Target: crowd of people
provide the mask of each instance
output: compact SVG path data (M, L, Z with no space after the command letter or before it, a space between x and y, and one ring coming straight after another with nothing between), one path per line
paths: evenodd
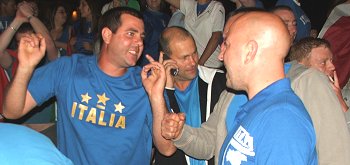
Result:
M0 0L0 66L0 147L0 164L94 164L215 165L265 164L350 165L350 115L346 91L349 77L334 61L348 53L346 48L340 52L332 50L334 44L338 50L349 44L347 40L342 40L342 44L334 43L332 33L320 31L327 37L317 38L310 20L302 9L300 0L278 0L274 7L266 8L260 0L163 0L112 0L103 4L95 0L79 0L79 19L71 23L68 7L61 3L54 5L44 21L39 17L40 9L36 1ZM334 10L345 10L350 1L335 2ZM229 11L223 3L232 5L235 10ZM340 18L342 25L346 25L347 19Z

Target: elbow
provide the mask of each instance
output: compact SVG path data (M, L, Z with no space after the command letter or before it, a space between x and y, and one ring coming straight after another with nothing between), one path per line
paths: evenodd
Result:
M15 107L10 105L5 102L4 101L2 108L2 116L7 119L17 119L21 118L24 114L22 114L22 111L16 111L16 108Z
M12 113L5 109L3 109L3 111L2 116L6 119L17 119L21 117L21 115L16 114Z

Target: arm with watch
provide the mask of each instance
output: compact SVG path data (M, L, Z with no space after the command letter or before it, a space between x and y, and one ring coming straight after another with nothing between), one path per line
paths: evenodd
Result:
M24 1L18 5L18 9L21 14L26 18L27 18L28 23L30 23L34 30L36 34L41 34L44 39L45 39L46 43L46 51L48 60L51 61L55 60L58 56L58 51L55 45L54 41L51 36L50 33L46 27L38 17L36 16L37 14L32 6L28 3Z

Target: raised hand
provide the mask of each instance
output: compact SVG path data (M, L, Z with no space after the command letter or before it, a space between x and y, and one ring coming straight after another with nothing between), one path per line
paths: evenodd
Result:
M170 140L178 138L181 133L182 132L185 121L185 114L183 113L167 113L169 114L165 114L161 125L161 134L165 139Z
M332 87L337 97L338 98L342 108L345 113L349 108L344 100L343 95L342 97L341 89L339 83L339 82L336 71L334 71L333 78L329 77L331 84Z
M143 67L143 70L141 74L142 80L142 82L144 86L146 91L151 99L152 99L155 97L163 97L163 95L166 79L164 66L160 63L154 60L151 56L147 55L146 54L146 58L151 62L149 64Z
M29 16L33 16L34 14L34 10L32 6L28 3L24 1L20 3L19 3L17 7L18 7L16 14L17 17L21 18L24 22L28 22L28 18Z
M176 65L176 61L175 61L171 59L166 55L164 55L161 51L160 55L160 59L159 57L161 63L164 65L166 72L166 76L167 80L166 83L166 87L171 88L175 87L174 86L174 75L171 74L172 70L171 72L172 69L176 69L179 67Z
M19 48L18 46L18 51L19 67L26 68L34 69L35 67L45 55L46 47L46 43L44 38L39 34L33 34L29 35L27 34L20 39Z
M341 89L339 83L339 82L336 71L334 71L333 76L333 78L328 76L332 85L333 90L337 93L341 93Z

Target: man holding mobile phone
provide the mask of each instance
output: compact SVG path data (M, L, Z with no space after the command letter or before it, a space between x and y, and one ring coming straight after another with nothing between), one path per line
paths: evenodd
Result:
M291 60L295 60L299 62L298 63L308 67L314 68L325 74L328 78L342 106L343 111L346 112L348 109L348 107L343 99L337 76L333 62L333 54L331 50L331 45L327 40L323 39L309 37L301 40L295 44L291 47L290 56Z
M205 122L213 110L214 106L217 102L222 91L226 89L226 78L223 71L198 65L198 60L199 58L194 40L192 36L186 29L179 27L168 27L161 33L160 42L161 53L163 53L164 59L162 62L166 70L167 77L166 88L167 95L170 102L171 109L176 113L181 112L186 115L186 124L187 124L193 127L199 127L201 123ZM200 162L205 162L205 160L200 160L188 157L181 150L177 150L174 155L170 157L166 157L157 152L155 156L155 164L166 164L170 165L173 164L182 165L186 164L188 165ZM208 164L212 164L215 162L211 159Z

